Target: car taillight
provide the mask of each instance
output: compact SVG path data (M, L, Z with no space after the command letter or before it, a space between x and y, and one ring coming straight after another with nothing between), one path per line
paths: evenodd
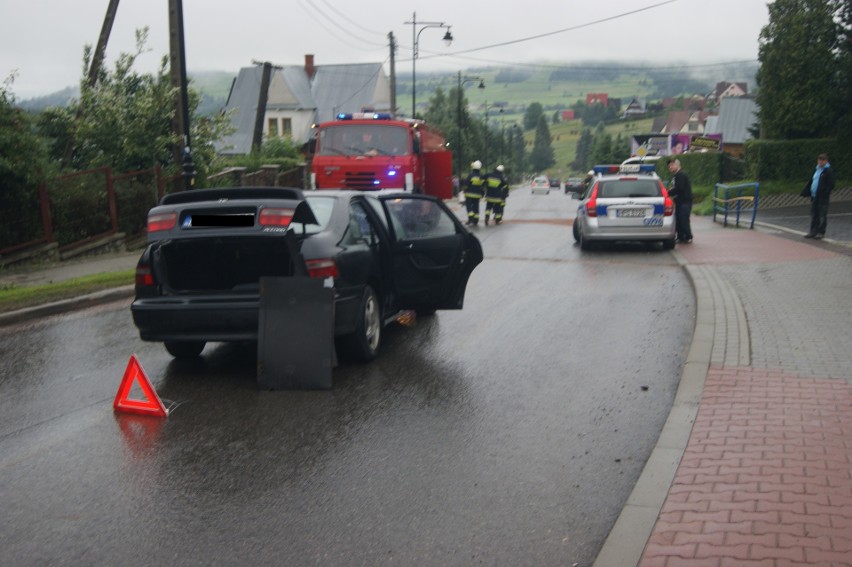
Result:
M148 216L147 223L147 231L150 233L159 231L170 230L176 226L177 214L173 212L169 213L152 214Z
M339 272L334 259L327 258L329 259L323 259L307 260L306 263L307 270L310 277L319 278L323 278L330 277L335 278L339 276Z
M154 279L149 265L142 264L137 266L135 274L135 283L136 287L150 287L154 285Z
M294 209L284 208L264 208L260 213L259 222L260 226L275 226L284 227L289 226L294 214Z
M597 217L597 208L596 200L597 192L597 184L593 189L589 200L586 205L586 213L588 217Z
M669 197L668 192L664 185L661 182L660 186L662 194L664 197L664 216L672 216L674 212L674 205L673 200Z

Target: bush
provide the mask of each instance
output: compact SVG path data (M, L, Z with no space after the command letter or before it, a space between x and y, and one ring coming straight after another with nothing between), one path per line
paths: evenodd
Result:
M852 152L847 144L835 139L802 139L798 140L751 140L746 143L745 161L748 165L747 176L756 180L780 180L802 182L811 174L815 166L817 154L824 153L828 154L832 166L838 174L848 178L852 177Z

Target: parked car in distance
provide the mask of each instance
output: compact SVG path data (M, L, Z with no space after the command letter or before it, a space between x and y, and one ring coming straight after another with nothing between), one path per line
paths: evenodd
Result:
M548 178L545 176L537 176L532 180L531 185L531 190L532 194L538 194L540 193L549 194L550 188L550 184Z
M148 214L148 243L138 262L136 273L136 294L130 310L142 340L163 342L169 353L176 357L198 357L207 342L258 341L261 277L318 277L334 290L334 332L340 352L352 359L368 362L377 356L384 326L395 320L399 312L410 310L430 314L439 309L461 309L469 276L484 257L480 243L439 198L395 190L374 192L334 190L312 192L280 187L240 187L189 191L167 195Z
M594 170L596 174L589 189L581 196L573 193L572 197L581 200L573 226L573 235L582 250L589 250L594 243L628 241L661 242L664 249L669 250L675 247L674 205L662 182L655 172L653 164L628 166L609 165L595 166Z
M550 178L549 180L549 184L551 188L560 189L561 185L561 180L558 178Z
M584 178L575 177L571 177L566 180L564 188L565 194L572 193L582 194L585 190L586 186Z

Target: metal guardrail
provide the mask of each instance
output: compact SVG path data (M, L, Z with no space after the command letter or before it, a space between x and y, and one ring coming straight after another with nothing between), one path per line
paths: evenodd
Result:
M717 183L714 187L714 194L713 201L714 205L713 222L720 213L723 217L723 225L727 227L729 214L735 216L735 226L739 226L742 214L751 214L749 228L753 229L759 202L759 182L734 185L728 185Z

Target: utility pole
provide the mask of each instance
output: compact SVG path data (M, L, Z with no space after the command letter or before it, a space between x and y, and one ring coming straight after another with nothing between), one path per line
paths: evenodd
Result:
M174 126L174 130L177 135L181 136L182 144L177 145L174 149L175 162L181 164L184 181L184 189L191 189L194 184L196 174L192 159L186 65L182 0L169 0L170 50L170 69L172 86L178 89L175 103L176 107Z
M93 54L87 77L87 87L92 88L97 84L97 78L103 63L106 48L119 3L119 0L110 0L104 19L96 48ZM75 145L74 135L72 131L67 142L65 151L62 162L63 167L67 165L71 159ZM83 110L80 104L76 116L75 123L79 121L82 116Z
M390 49L390 108L391 112L395 117L397 112L396 103L396 79L395 62L396 44L393 32L391 30L388 34Z
M252 146L252 152L259 152L262 144L263 129L268 99L268 92L271 79L272 64L269 62L262 62L262 72L260 88L258 99Z

